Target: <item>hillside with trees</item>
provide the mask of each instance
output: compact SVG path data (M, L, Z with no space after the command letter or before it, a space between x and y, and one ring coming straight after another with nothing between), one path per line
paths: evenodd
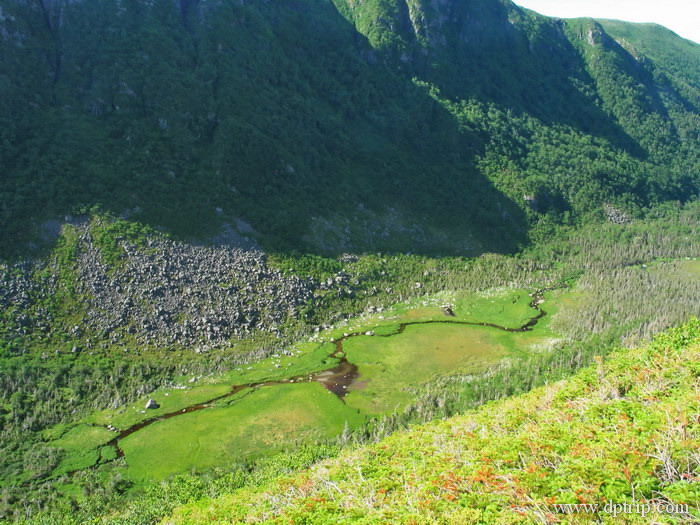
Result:
M0 523L35 525L141 525L248 521L505 522L547 521L553 504L645 499L697 504L697 319L700 301L700 47L660 26L607 20L548 18L503 0L3 0L0 10Z
M0 16L1 87L0 161L5 175L0 194L2 254L24 253L45 236L45 221L86 212L95 207L167 230L185 239L209 239L225 224L273 249L338 253L354 250L413 251L468 254L515 250L528 243L528 232L562 223L574 224L605 216L604 205L613 205L633 216L664 200L686 201L697 195L700 83L697 75L700 47L665 30L621 23L550 19L501 0L427 3L391 0L270 2L87 2L7 0Z

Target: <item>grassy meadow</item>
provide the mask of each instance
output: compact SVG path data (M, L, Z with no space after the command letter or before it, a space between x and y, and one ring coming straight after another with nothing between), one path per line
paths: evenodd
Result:
M241 392L233 398L214 407L158 422L139 431L122 440L120 444L126 455L127 475L136 482L159 481L177 473L203 471L234 459L242 461L257 455L269 455L288 447L334 437L342 433L346 425L351 429L363 423L364 417L345 405L341 400L318 383L308 383L262 387Z
M361 372L357 380L350 388L345 402L350 406L372 415L388 414L406 406L414 397L411 390L436 377L454 373L475 373L483 371L506 354L506 349L495 336L493 328L467 326L455 324L408 325L403 333L387 337L373 336L354 337L345 341L344 346L349 361L356 364Z
M530 332L507 332L494 327L476 326L461 323L491 323L517 329L539 313L530 304L533 298L524 290L496 289L483 294L442 294L398 305L379 314L375 313L314 336L264 360L214 376L183 378L182 386L160 389L130 405L93 412L74 425L58 425L45 432L51 446L63 450L63 458L52 474L57 476L116 459L116 450L105 451L105 444L118 435L105 427L110 426L122 431L141 423L197 405L212 402L212 406L153 423L118 441L126 466L125 476L138 485L161 480L179 473L205 471L228 461L250 461L300 444L335 438L362 425L370 417L385 416L401 410L413 402L421 385L444 376L481 373L505 357L522 355L533 342L551 338L547 316ZM340 360L334 356L337 339L342 339L342 349L347 360L358 367L359 376L342 401L318 382L275 384L245 389L227 398L234 386L289 380L309 381L315 372L335 367ZM148 398L156 399L160 406L155 409L144 409ZM454 315L447 316L443 307L454 304ZM398 327L407 324L401 334Z

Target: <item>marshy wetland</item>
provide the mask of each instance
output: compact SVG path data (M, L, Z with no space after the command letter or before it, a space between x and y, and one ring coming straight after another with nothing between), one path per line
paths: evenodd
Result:
M55 476L86 469L124 457L130 481L140 483L164 479L176 473L207 470L227 460L246 461L306 443L335 438L364 424L370 419L400 412L415 399L417 388L431 380L456 374L478 374L507 358L517 358L556 338L548 323L561 297L571 293L564 285L554 290L535 291L500 289L477 295L442 295L396 306L382 313L367 314L338 327L323 331L281 353L215 377L192 377L171 388L159 390L148 396L159 403L156 409L145 409L147 397L129 406L95 412L75 424L56 426L45 433L51 445L65 449L65 456L54 472Z

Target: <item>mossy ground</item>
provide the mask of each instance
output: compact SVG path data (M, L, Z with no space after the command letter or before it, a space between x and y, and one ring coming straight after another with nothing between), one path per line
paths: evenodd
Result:
M700 279L700 259L688 259L680 262L681 266L681 272L690 279Z
M268 454L302 443L336 436L343 432L346 425L350 428L358 427L365 418L343 404L341 400L317 383L306 383L264 387L242 392L227 402L217 406L156 423L122 440L121 446L126 455L128 477L138 482L160 480L176 473L205 470L227 462L234 458L240 461L256 456Z
M465 325L459 323L488 323L512 329L521 327L539 313L530 305L534 298L524 290L509 290L499 289L478 295L444 294L427 302L452 304L454 316L446 316L442 306L423 305L416 307L401 305L379 319L375 316L372 331L375 335L353 337L345 340L344 347L349 361L356 364L361 372L358 380L350 389L346 402L370 415L385 415L405 406L413 400L416 387L440 376L456 374L474 374L482 372L505 357L518 357L557 340L557 336L549 328L550 318L558 312L558 302L576 303L577 297L569 290L555 290L548 293L542 306L548 314L539 321L534 330L527 332L510 332L491 327ZM425 321L437 321L433 324L409 324L400 335L397 330L402 323L421 323Z
M493 328L477 327L454 324L431 324L427 325L408 325L403 333L387 337L375 336L360 336L345 340L344 347L348 360L358 366L361 374L351 388L345 402L350 406L372 415L388 414L407 405L413 398L411 388L416 387L438 376L456 373L476 373L495 363L507 353L505 346L498 342Z
M213 407L155 423L122 440L120 444L126 455L129 477L138 482L163 479L175 473L205 470L226 461L246 460L280 450L297 442L336 437L343 432L346 420L352 428L365 420L365 416L387 415L407 405L415 398L415 388L437 377L460 373L479 373L506 356L514 357L556 337L549 329L550 314L542 319L533 331L521 333L507 332L491 327L463 325L459 322L486 322L513 328L521 326L539 313L529 305L533 298L524 290L497 289L480 295L443 294L399 305L381 314L368 315L319 334L313 340L295 344L289 351L213 377L197 378L196 383L190 385L188 376L182 376L183 387L158 390L128 406L94 412L75 425L58 425L44 434L50 445L64 449L65 457L53 475L92 466L115 458L113 448L102 446L116 435L95 425L110 425L123 430L142 422L226 395L233 386L292 378L331 368L338 365L333 342L349 333L374 332L375 336L361 335L344 340L344 349L348 360L358 366L360 377L345 399L345 404L318 384L269 386L222 400ZM571 301L569 290L557 290L547 294L546 308L553 313L559 300ZM144 409L147 398L155 398L161 407L154 410ZM439 323L410 325L399 335L400 323L431 322ZM445 316L444 304L454 304L454 316ZM77 444L67 442L65 436L78 436ZM92 439L100 431L103 439Z
M77 425L69 430L58 439L50 442L50 446L61 448L66 452L64 457L53 473L54 477L91 467L97 463L102 457L100 448L107 443L114 437L113 433L105 428L86 425Z
M457 292L444 292L398 304L384 312L365 315L349 321L344 325L323 333L321 337L325 340L337 339L349 333L356 333L372 330L379 334L390 334L402 323L437 321L447 321L477 323L489 323L507 328L519 328L539 313L529 305L533 299L526 290L518 289L498 288L479 294L468 294ZM452 306L453 316L446 316L443 306Z
M95 424L106 426L111 425L119 429L126 429L145 420L180 410L191 405L204 402L226 394L230 391L230 386L223 384L205 385L181 389L161 389L155 394L142 398L137 402L127 406L95 412L83 420L84 423ZM145 409L146 402L152 397L157 397L158 409Z

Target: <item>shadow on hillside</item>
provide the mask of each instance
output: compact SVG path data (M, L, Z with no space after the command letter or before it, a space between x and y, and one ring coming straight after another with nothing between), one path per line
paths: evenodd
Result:
M474 168L474 157L484 150L481 137L460 131L451 116L409 79L392 71L330 3L226 4L181 14L173 3L130 4L115 17L107 16L111 5L108 1L66 6L60 33L63 73L52 87L44 74L26 78L12 95L17 105L45 90L54 93L17 122L17 129L31 129L38 148L20 148L6 167L15 175L7 191L20 196L5 216L5 245L20 241L43 220L98 206L119 215L128 210L133 220L165 229L188 241L212 237L223 223L244 219L260 233L266 247L278 251L365 251L478 254L486 251L513 252L525 243L527 220L523 211ZM314 230L325 227L343 242L315 242ZM40 72L49 67L37 57L15 49ZM23 12L28 20L41 13Z

